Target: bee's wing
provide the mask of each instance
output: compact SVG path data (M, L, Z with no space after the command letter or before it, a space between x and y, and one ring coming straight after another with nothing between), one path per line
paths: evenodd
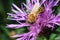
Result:
M32 12L37 12L40 7L40 3L35 3L35 5L33 7Z

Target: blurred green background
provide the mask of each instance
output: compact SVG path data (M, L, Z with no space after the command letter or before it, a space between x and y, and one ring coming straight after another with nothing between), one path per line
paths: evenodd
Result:
M11 10L12 3L14 3L19 7L21 7L21 3L23 2L26 3L26 0L0 0L0 40L16 40L11 38L10 37L9 35L11 31L12 30L16 31L16 33L22 33L25 29L26 31L26 27L24 30L24 28L20 29L11 29L6 28L6 24L11 23L14 21L10 21L6 19L8 15L6 14L12 11ZM49 36L47 34L48 37L43 36L37 37L37 40L58 40L56 39L60 40L60 27L58 26L56 26L56 28L54 30ZM57 4L59 5L53 8L55 11L54 10L55 14L56 14L60 12L60 3Z

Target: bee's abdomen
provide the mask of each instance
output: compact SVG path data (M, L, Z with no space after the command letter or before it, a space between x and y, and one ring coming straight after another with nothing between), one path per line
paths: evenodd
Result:
M28 17L28 22L32 23L35 22L36 18L36 15L32 14L29 14Z

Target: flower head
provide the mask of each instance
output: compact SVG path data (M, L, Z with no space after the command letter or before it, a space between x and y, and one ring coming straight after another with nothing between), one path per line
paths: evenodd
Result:
M9 16L12 16L10 18L8 17L9 20L14 20L17 21L19 24L8 24L7 27L16 29L16 28L21 28L21 27L30 27L28 29L30 31L28 33L18 34L11 37L17 38L16 37L21 37L16 40L36 40L36 38L38 35L42 31L43 28L48 27L48 28L52 28L53 30L54 26L56 24L60 26L60 13L57 15L56 16L53 13L52 7L56 6L59 1L59 0L50 0L48 1L48 0L41 0L40 2L39 0L32 0L30 1L30 0L26 0L27 1L27 5L25 3L22 3L22 9L18 8L15 4L13 4L13 7L15 7L17 10L16 10L12 8L12 10L15 14L8 13ZM21 20L25 20L27 22L21 23ZM40 9L40 7L43 7L43 9L45 11L39 10ZM31 23L29 23L30 21L33 22L32 24ZM34 16L31 15L31 16L28 15L33 14ZM35 16L36 20L34 19ZM25 5L23 6L23 5ZM36 7L34 8L34 7ZM33 12L31 13L31 12ZM28 19L30 19L28 20ZM29 21L29 20L31 20ZM37 5L36 4L37 4ZM41 11L41 12L40 11ZM35 14L34 13L35 13ZM30 18L29 18L30 17ZM29 21L29 22L28 22Z

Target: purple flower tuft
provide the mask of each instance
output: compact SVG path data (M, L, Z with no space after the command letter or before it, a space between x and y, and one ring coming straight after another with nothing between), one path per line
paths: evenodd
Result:
M59 1L60 0L40 0L42 1L37 0L33 0L29 1L31 0L25 0L27 1L27 5L24 3L22 3L22 9L18 8L15 4L12 4L14 8L15 6L16 10L12 8L12 10L15 14L8 13L8 15L9 15L7 19L11 20L15 20L15 21L19 23L17 24L7 24L8 29L9 28L13 28L16 29L16 28L29 27L28 30L30 31L27 33L19 34L12 36L14 38L19 37L21 37L16 40L36 40L36 39L38 35L42 30L42 28L49 27L47 28L52 28L53 29L55 24L60 26L60 13L55 16L53 13L52 7L56 6ZM30 13L33 7L36 3L39 3L41 7L43 4L44 10L44 11L38 15L37 20L32 24L27 21L29 13ZM19 22L22 20L25 20L27 22L23 23Z

